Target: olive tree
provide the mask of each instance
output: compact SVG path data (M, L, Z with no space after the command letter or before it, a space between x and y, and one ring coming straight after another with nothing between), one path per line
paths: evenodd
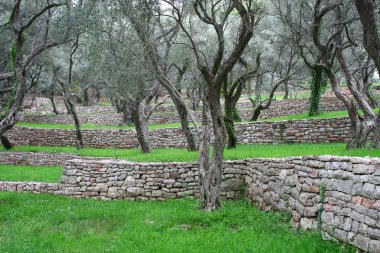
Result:
M6 131L12 128L17 122L19 118L19 111L25 96L29 88L27 80L28 76L28 71L35 58L46 50L57 45L57 42L53 41L50 36L51 27L49 22L53 14L54 9L62 5L62 3L50 1L46 2L37 2L33 3L20 0L16 0L8 11L9 18L5 28L11 30L12 36L11 45L9 66L6 70L11 71L6 73L1 73L1 78L11 76L12 80L12 92L9 98L6 106L2 107L0 118L0 135L6 148L11 148L10 144L5 135ZM34 29L37 26L43 29Z
M226 131L223 114L220 101L222 87L227 77L242 55L254 32L254 28L260 18L260 9L255 1L243 1L233 0L231 1L194 1L190 10L194 13L200 22L211 28L215 36L217 42L215 48L211 52L212 57L205 57L203 51L202 44L198 44L199 33L194 33L190 30L195 27L192 18L187 16L185 12L189 7L187 2L169 1L163 1L171 7L167 15L176 20L182 31L187 36L189 47L192 51L196 60L196 64L204 80L204 86L205 98L203 102L203 118L206 119L209 112L215 139L213 145L212 157L210 158L209 147L210 133L208 120L203 120L202 132L199 153L200 185L200 199L201 207L208 212L222 207L220 196L221 181L222 177L223 154L225 145ZM229 38L227 41L226 34L228 21L235 18L241 22L235 32L235 39ZM209 48L212 41L203 41L203 45Z

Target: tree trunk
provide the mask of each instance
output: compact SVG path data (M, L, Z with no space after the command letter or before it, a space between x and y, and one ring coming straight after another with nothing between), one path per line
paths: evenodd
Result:
M369 146L373 149L378 149L380 146L380 115L377 115L376 119L376 123L375 128L373 134L374 132L374 134L371 145Z
M370 103L372 108L375 109L379 107L378 104L377 100L375 98L370 86L369 86L366 91L366 95Z
M205 178L208 182L203 184L207 187L207 197L203 209L206 211L212 211L223 207L220 198L221 182L222 178L223 162L223 156L226 134L223 113L221 109L220 100L220 91L213 88L212 87L208 87L207 101L210 108L210 112L212 120L214 134L215 138L213 146L212 157L208 170L205 170L207 174Z
M242 120L241 116L240 116L239 112L236 107L236 106L235 104L233 116L233 120L236 122L241 122Z
M49 97L50 100L53 108L53 114L54 112L57 116L59 113L56 107L54 99L54 95L52 94L50 94Z
M284 100L289 99L289 84L290 83L286 82L285 81L284 88L285 93L283 98Z
M0 139L3 146L6 150L9 150L13 148L13 144L9 141L8 137L4 134L0 136Z
M309 101L309 116L315 116L320 114L320 99L322 94L322 90L325 88L323 86L327 84L323 77L323 67L318 66L314 66L311 71L312 73L311 89L311 93Z
M65 103L67 106L70 113L73 117L75 126L77 140L77 144L76 145L77 149L80 149L84 147L83 142L80 126L80 121L74 105L66 95L65 98Z
M236 108L232 107L231 103L226 98L225 101L225 113L224 122L226 127L228 138L228 149L235 148L236 148L237 144L237 139L236 132L234 126L234 116Z
M123 103L121 110L122 108L122 125L131 125L133 122L131 113L132 111L130 107L129 108L128 103Z
M197 150L197 147L194 136L190 128L188 118L188 113L184 105L183 106L184 101L180 101L173 96L171 96L174 104L175 106L180 119L181 123L182 130L187 140L188 145L188 149L189 151L193 151Z
M208 183L209 183L208 177L210 164L210 140L211 142L210 133L210 127L209 125L211 121L208 104L204 98L203 102L202 113L202 126L200 135L199 146L199 154L198 158L199 170L199 180L200 194L199 198L200 206L203 209L207 207L208 191L209 187Z
M67 102L65 98L64 100L64 104L66 108L67 114L70 115L72 114L70 107Z
M83 90L83 100L82 102L84 106L89 106L90 102L89 104L89 99L88 88L87 88Z
M253 114L250 120L251 121L257 121L260 115L262 110L264 109L262 105L258 105L260 106L257 106L254 110Z
M188 92L187 90L187 94L189 101L189 108L194 111L198 110L201 99L201 95L199 89L200 88L189 88Z
M122 120L121 125L130 125L134 122L132 122L131 112L128 110L126 110L122 112Z
M366 148L369 132L373 131L373 127L375 123L374 119L368 118L364 118L360 117L356 112L350 116L351 120L351 135L346 147L348 150L355 149L359 149Z
M374 62L378 72L380 73L380 39L378 34L376 18L377 15L376 10L376 0L355 0L355 5L358 12L363 29L363 34L364 46L366 50Z
M147 121L144 116L143 112L141 111L141 107L139 102L137 102L131 109L131 116L133 123L134 123L137 137L142 153L150 153L151 149L149 141L149 133Z

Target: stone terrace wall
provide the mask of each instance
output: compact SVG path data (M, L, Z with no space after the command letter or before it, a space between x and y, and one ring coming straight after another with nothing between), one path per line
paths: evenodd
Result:
M256 143L265 144L296 143L318 143L343 142L348 136L350 132L350 124L348 118L333 118L329 119L301 120L293 121L244 123L236 125L236 130L239 143L246 144ZM76 140L75 130L49 129L41 129L16 126L8 132L9 139L19 145L56 146L75 146ZM82 135L85 147L108 148L131 148L138 147L135 130L82 130ZM155 129L150 131L151 143L153 147L168 148L183 148L187 146L186 139L180 128L167 128L163 129Z
M88 123L100 125L119 125L122 120L122 115L117 113L116 112L114 107L110 106L95 106L89 107L77 106L81 123ZM271 106L268 110L263 110L260 119L264 119L289 115L304 113L308 112L309 99L299 99L295 100L283 100L273 101ZM73 119L71 115L44 115L24 114L21 120L26 122L54 124L74 124ZM165 123L175 123L179 122L179 118L174 107L170 105L162 105L152 115L149 121L151 123L156 123L160 124ZM335 98L327 97L321 98L321 110L327 112L345 110L344 104ZM240 102L237 106L240 114L243 120L249 120L252 115L252 107L250 102ZM197 111L194 116L197 121L201 122L202 117L201 112Z
M297 157L278 159L247 159L243 161L225 161L223 170L222 195L228 199L239 199L246 188L249 200L263 210L278 210L292 214L292 223L294 227L302 227L308 229L315 229L319 226L325 238L329 239L334 238L347 242L363 250L371 252L380 252L380 159L323 156L319 157ZM154 199L177 198L188 196L198 197L198 167L196 163L133 163L125 161L106 160L96 161L77 159L66 162L64 173L59 184L53 184L29 182L0 182L0 191L25 191L37 193L50 193L75 197L89 197L105 199Z
M57 183L53 183L31 182L18 182L4 181L0 181L0 191L23 192L29 192L38 194L42 193L59 194L60 194L62 186L63 185L61 185Z
M99 161L88 161L79 159L67 161L63 175L61 179L61 184L64 185L63 194L65 195L81 197L85 196L92 197L101 197L105 199L127 198L128 199L154 199L177 198L188 196L199 196L198 181L198 167L197 163L139 163L124 161L107 160ZM224 163L224 171L221 195L229 199L235 199L243 197L241 190L244 190L244 178L246 173L244 169L247 164L242 161L224 162Z
M265 210L273 209L291 213L293 218L292 222L295 227L311 228L315 229L318 225L318 215L321 209L321 193L322 185L325 186L326 197L323 201L323 207L321 217L321 228L325 238L337 238L344 242L348 242L363 250L373 252L380 252L380 159L350 158L324 156L320 157L313 157L278 159L253 159L247 160L248 173L246 180L250 202Z

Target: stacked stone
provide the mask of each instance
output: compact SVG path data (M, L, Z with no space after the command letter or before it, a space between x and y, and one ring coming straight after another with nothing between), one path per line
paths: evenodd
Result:
M319 228L326 238L336 238L369 252L380 252L380 159L323 156L319 157L293 157L277 159L247 159L243 161L225 161L223 167L222 196L228 199L236 199L242 196L244 189L248 189L248 198L252 203L265 210L273 209L291 213L293 226L309 229ZM77 159L67 161L60 185L43 183L27 182L0 182L0 190L11 191L62 194L75 197L90 197L106 199L155 199L178 198L186 196L195 197L199 196L198 181L198 167L196 163L134 163L126 161L102 160L98 161Z
M126 161L103 160L101 161L87 161L78 159L76 160L67 161L63 175L61 179L61 184L64 185L63 192L65 195L81 197L99 197L103 199L140 199L138 200L151 199L180 198L186 196L194 197L199 195L198 178L198 169L196 163L134 163ZM244 162L227 162L225 165L225 171L222 184L223 188L221 196L231 199L235 199L240 196L244 188L245 166Z
M326 160L325 168L321 168L320 173L321 180L326 184L327 198L323 206L324 211L322 215L322 228L325 232L325 236L337 238L343 241L347 241L363 250L371 252L380 252L380 159L355 158L351 159L345 158L332 158L327 157L322 159Z
M247 159L247 166L248 170L246 180L249 198L252 203L265 210L273 209L292 213L292 226L315 230L319 224L325 238L336 238L342 241L347 242L363 250L371 252L380 252L380 159L323 156L319 157L300 157L281 159Z
M348 117L342 118L304 120L273 122L261 122L237 124L236 129L238 143L243 144L254 144L252 143L265 144L296 143L319 143L342 142L349 136L350 130L350 123ZM12 141L19 145L75 146L76 140L75 130L55 129L43 129L15 126L9 131L8 135ZM82 130L82 138L86 147L103 148L134 148L138 147L138 142L134 130ZM150 131L150 141L153 148L183 148L187 147L187 141L180 128L164 128L162 129L155 129Z
M41 193L60 194L60 185L55 183L51 183L31 182L18 182L0 181L0 191L22 192L29 192L38 194Z

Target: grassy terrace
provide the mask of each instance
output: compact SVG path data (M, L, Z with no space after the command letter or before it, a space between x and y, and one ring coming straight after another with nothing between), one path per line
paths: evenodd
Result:
M363 157L367 156L374 157L380 157L380 150L369 150L365 149L349 151L345 149L345 144L341 143L335 143L331 144L309 144L277 145L260 145L256 144L250 145L241 145L234 149L225 149L224 159L229 160L236 160L248 158L269 158L295 156L318 155L358 156ZM152 153L143 155L139 149L104 149L86 148L79 150L73 147L48 147L44 146L40 147L36 146L16 146L10 151L29 152L65 153L79 154L83 156L106 157L125 159L132 161L149 162L196 161L198 156L198 152L189 152L184 149L154 149ZM0 151L5 151L2 147Z
M308 113L301 114L297 114L286 116L277 117L263 120L264 121L270 121L270 122L286 120L295 120L314 119L324 119L331 118L348 117L348 112L346 111L337 111L335 112L323 112L316 116L308 116ZM379 112L379 109L374 109L374 112L377 113Z
M294 231L290 227L289 216L273 212L262 212L250 206L244 201L230 202L224 202L225 209L210 213L205 213L198 209L196 201L187 199L161 202L149 201L142 202L116 201L107 202L98 200L80 199L46 195L40 195L0 192L0 252L244 252L321 253L356 252L350 247L342 247L332 242L322 240L316 232Z
M41 182L58 183L60 180L62 174L63 168L58 166L54 167L40 166L26 166L4 165L0 165L0 181L34 181Z
M291 120L312 119L329 118L344 117L348 116L347 111L340 111L336 112L329 112L321 113L320 115L311 117L308 116L307 113L303 114L297 114L262 120L263 121L269 121L271 122L285 120ZM36 128L59 129L75 129L75 126L71 124L50 124L38 123L20 122L16 125L21 126ZM98 130L105 129L134 129L134 126L106 126L91 124L82 124L81 127L83 129L100 129ZM180 127L180 123L172 123L170 124L149 124L149 129L171 128L176 127ZM240 122L245 123L247 122Z

